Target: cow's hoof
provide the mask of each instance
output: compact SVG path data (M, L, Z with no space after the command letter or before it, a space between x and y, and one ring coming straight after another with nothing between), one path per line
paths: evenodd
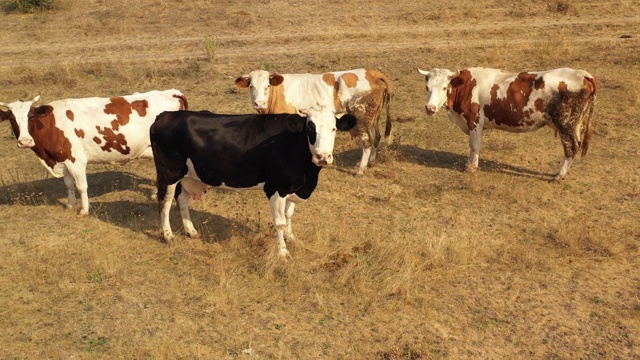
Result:
M188 237L193 238L191 239L196 239L200 238L200 234L197 231L193 230L194 231L188 231L186 232Z
M164 230L163 233L163 238L165 242L165 243L169 243L173 241L174 239L175 238L173 233L169 230Z
M291 260L291 256L287 249L280 249L278 253L278 258L282 261L287 262L290 258Z
M81 209L77 215L77 217L85 217L89 215L89 211L87 210L82 209L82 211Z
M286 242L288 243L295 242L296 240L296 238L294 234L292 233L285 233L284 236Z

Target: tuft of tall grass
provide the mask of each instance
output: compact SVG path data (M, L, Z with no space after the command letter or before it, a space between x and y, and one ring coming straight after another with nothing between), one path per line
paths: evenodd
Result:
M204 40L204 45L205 57L208 61L212 62L215 60L216 52L218 48L219 44L217 39L208 35Z
M56 3L56 0L13 0L5 3L5 6L9 12L13 12L32 13L39 10L48 10L53 9Z

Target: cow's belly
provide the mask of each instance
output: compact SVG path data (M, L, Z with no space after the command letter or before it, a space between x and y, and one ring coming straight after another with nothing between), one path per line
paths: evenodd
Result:
M187 165L188 171L184 178L181 181L181 185L189 195L195 199L199 199L206 191L208 187L213 187L228 190L234 190L238 191L243 190L260 190L264 189L264 182L256 181L252 183L249 181L244 183L243 186L239 186L234 183L227 182L223 179L220 181L209 179L202 180L198 174L191 159L187 159Z
M209 185L201 181L196 175L189 174L179 181L182 187L182 188L192 199L196 200L200 200L210 187L220 188L220 189L240 191L241 190L260 190L264 188L264 183L260 183L254 186L250 187L245 187L241 188L228 186L223 182L222 184L217 186L213 185Z
M237 190L235 191L244 190L260 190L264 189L264 182L259 183L255 185L246 187L237 187L229 186L223 182L221 185L215 187L222 189L229 190Z
M495 129L518 133L529 132L537 130L550 123L542 114L536 113L530 117L522 118L498 119L491 119L484 117L483 126L484 129Z

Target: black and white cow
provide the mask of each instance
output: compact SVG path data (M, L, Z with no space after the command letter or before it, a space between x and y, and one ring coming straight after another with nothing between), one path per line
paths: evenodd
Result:
M289 255L284 239L293 239L291 220L296 204L307 200L316 187L321 167L333 163L333 152L336 130L347 131L355 126L356 118L348 114L337 119L333 110L325 108L312 108L301 111L306 117L296 114L272 114L222 115L204 111L171 111L160 114L150 129L150 136L157 173L157 183L162 232L166 242L173 238L169 220L172 197L176 198L185 231L191 237L199 236L189 216L189 198L199 199L208 186L239 190L248 189L263 189L269 201L277 235L276 250L278 256L286 259Z

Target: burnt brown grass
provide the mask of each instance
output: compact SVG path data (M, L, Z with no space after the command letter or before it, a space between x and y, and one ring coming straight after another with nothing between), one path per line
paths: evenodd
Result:
M584 358L631 359L640 357L640 209L639 144L640 4L636 1L431 1L174 1L68 1L47 12L1 14L0 102L41 95L44 102L71 97L105 96L176 87L186 94L192 108L227 113L252 113L248 92L235 89L234 77L259 68L283 72L317 72L363 67L380 68L393 82L394 140L381 150L377 165L360 177L352 176L361 148L342 133L336 141L336 165L321 171L319 186L310 201L297 207L293 228L299 240L289 246L293 259L285 265L274 258L274 233L267 201L263 193L210 191L202 202L193 203L193 219L204 238L196 240L185 237L175 207L171 223L181 236L171 244L161 243L156 203L149 201L154 173L152 161L142 160L123 165L90 165L91 216L82 219L62 208L67 199L63 181L49 177L31 151L17 149L8 124L0 123L2 166L0 183L0 357L14 359L53 358L195 358L370 359L505 358L567 359ZM462 173L468 152L468 138L440 112L435 118L424 115L424 82L415 68L487 66L515 70L536 70L567 66L587 70L600 81L589 154L576 160L565 181L549 183L563 156L560 141L548 128L529 134L485 132L478 173Z

